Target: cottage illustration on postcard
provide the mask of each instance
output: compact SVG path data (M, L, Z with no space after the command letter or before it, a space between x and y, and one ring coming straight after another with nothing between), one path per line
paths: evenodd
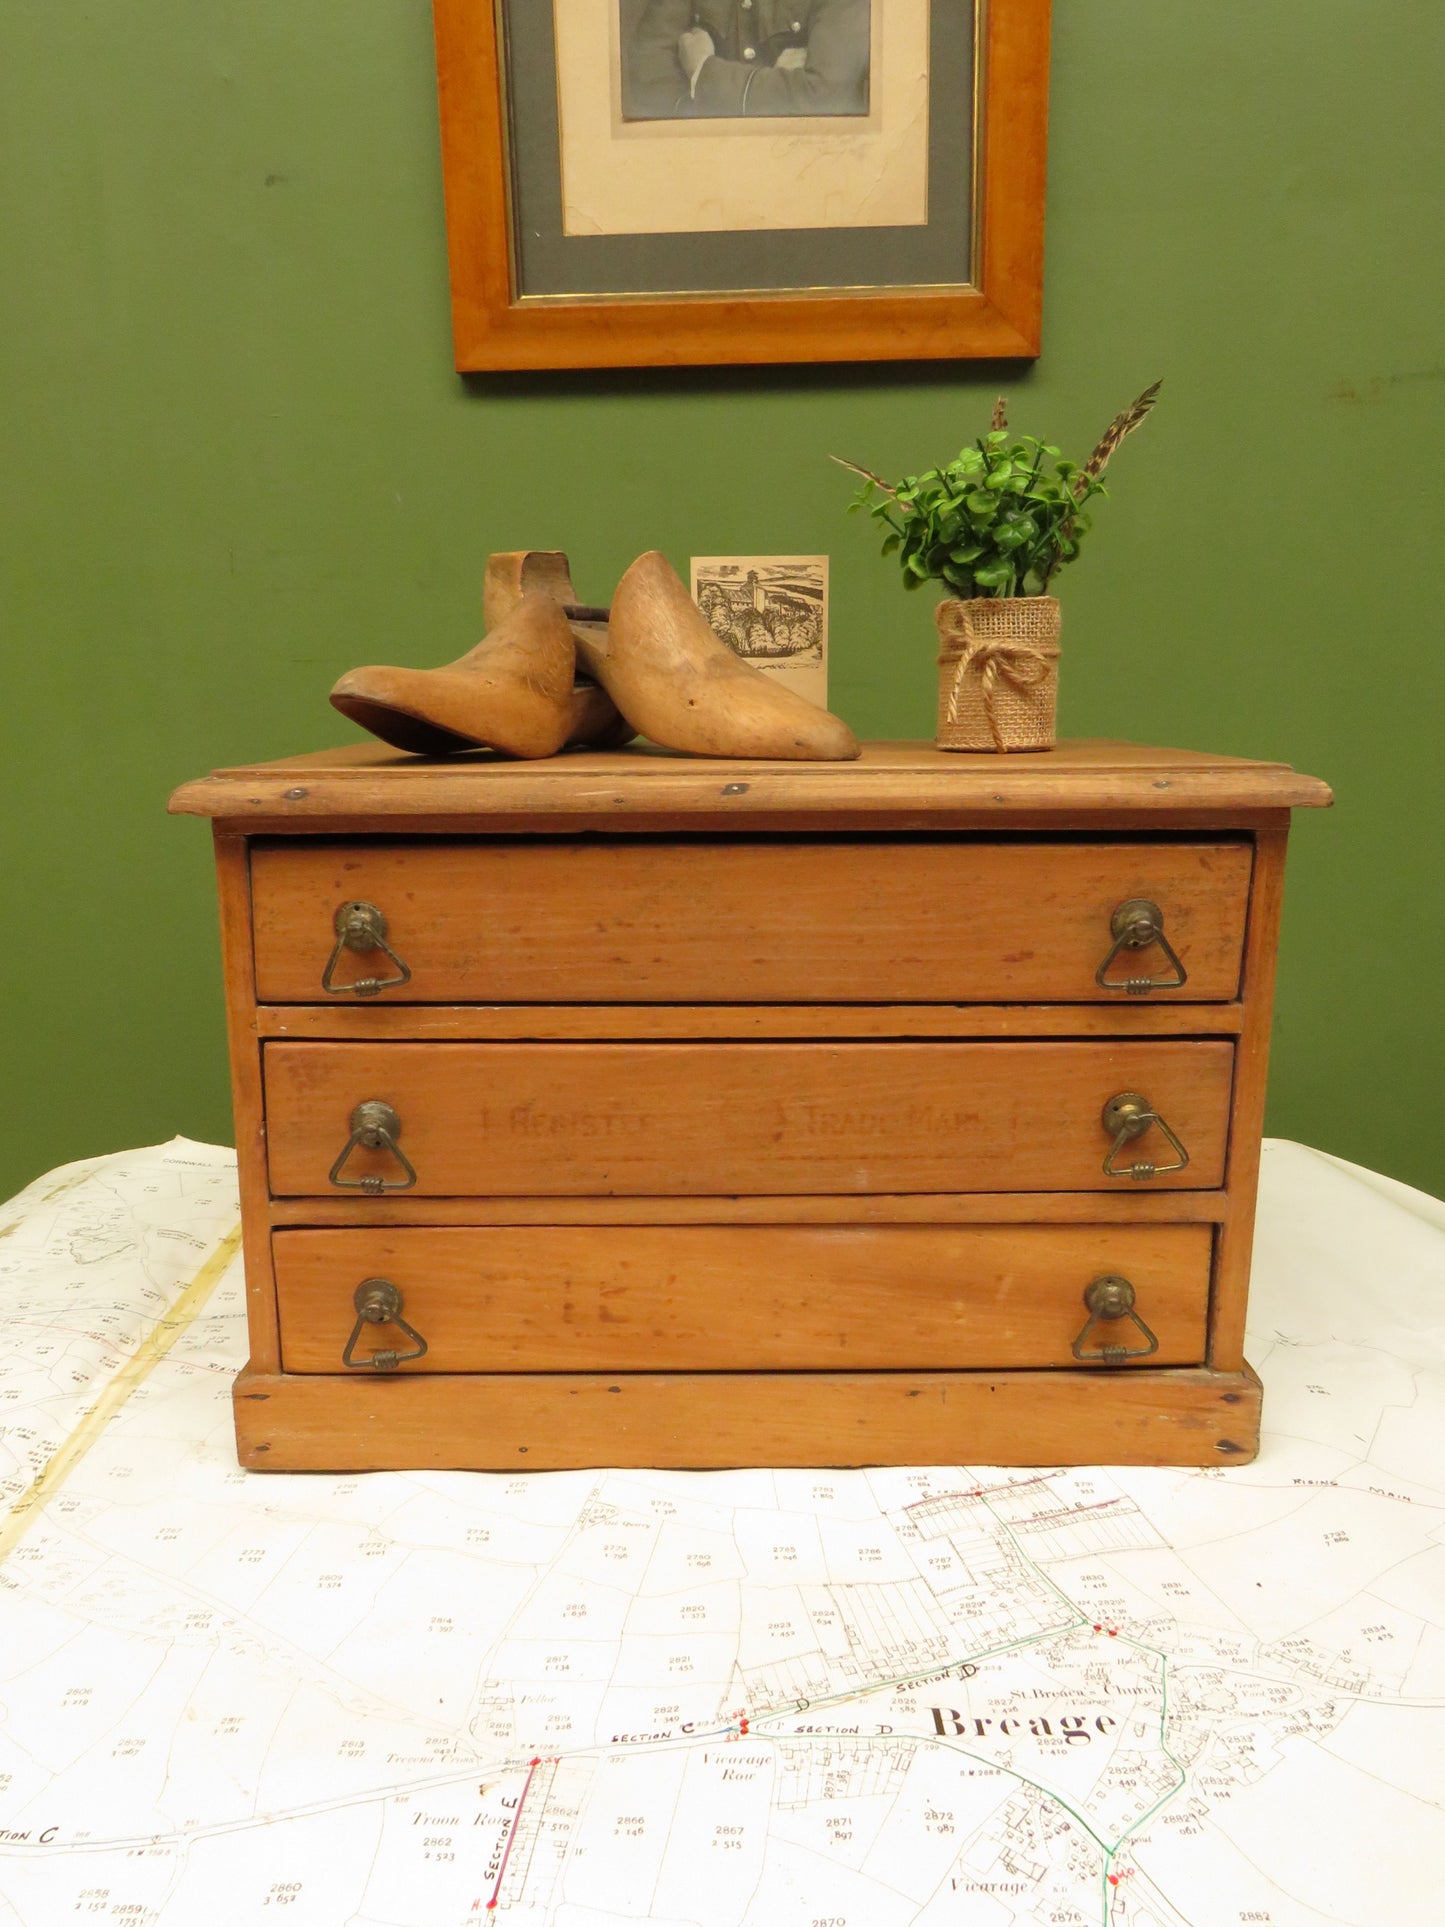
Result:
M716 635L742 658L819 706L827 706L828 604L828 556L692 557L691 594Z

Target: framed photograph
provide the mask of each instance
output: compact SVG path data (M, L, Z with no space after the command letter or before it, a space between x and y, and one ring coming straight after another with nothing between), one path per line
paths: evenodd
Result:
M691 593L715 634L745 661L818 706L827 709L828 653L828 556L822 556L691 557Z
M1040 343L1050 0L434 0L456 367L461 371L1036 356Z

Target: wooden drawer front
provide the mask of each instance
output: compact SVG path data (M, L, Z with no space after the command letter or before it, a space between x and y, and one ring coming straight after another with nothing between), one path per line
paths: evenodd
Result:
M1153 999L1224 1000L1237 996L1252 860L1248 842L1053 842L907 838L723 841L696 837L579 842L537 839L258 842L251 860L258 995L270 1003L328 1001L321 981L335 942L333 915L345 901L371 902L387 919L387 940L411 971L410 981L379 995L400 1002L622 1002L1119 1001L1125 991L1100 989L1094 978L1111 945L1111 914L1126 899L1149 899L1163 911L1165 933L1189 973L1184 989L1150 991ZM341 984L396 974L381 951L340 955L333 980ZM1110 976L1172 976L1159 948L1122 950Z
M1111 1144L1100 1113L1116 1093L1140 1092L1175 1131L1191 1155L1187 1169L1149 1180L1150 1188L1217 1188L1223 1180L1233 1049L1229 1042L1152 1040L1126 1042L858 1044L268 1043L263 1054L271 1188L278 1195L345 1194L366 1208L362 1190L336 1190L328 1176L346 1144L354 1107L381 1099L401 1118L400 1146L417 1174L413 1196L648 1195L1126 1190L1143 1187L1101 1171ZM402 1172L391 1152L356 1146L338 1175L394 1182ZM1122 1156L1168 1163L1172 1152L1153 1124Z
M426 1357L401 1369L437 1372L1008 1368L1073 1364L1071 1346L1085 1324L1084 1289L1101 1274L1124 1274L1136 1288L1137 1310L1160 1342L1152 1364L1199 1364L1204 1356L1212 1232L1204 1225L1039 1227L627 1227L304 1230L274 1236L284 1370L336 1373L355 1320L353 1293L362 1281L383 1276L401 1289L402 1315L427 1341ZM1086 1344L1142 1347L1148 1342L1128 1318L1094 1328ZM366 1326L356 1350L362 1359L383 1348L411 1348L395 1326Z

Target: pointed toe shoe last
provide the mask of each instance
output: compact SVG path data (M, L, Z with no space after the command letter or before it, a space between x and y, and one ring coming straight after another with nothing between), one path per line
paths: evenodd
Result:
M628 721L657 744L698 755L787 760L853 760L861 753L857 739L845 722L777 683L737 656L716 636L665 557L656 551L642 555L626 572L613 599L608 623L574 621L573 632L583 666L603 685Z

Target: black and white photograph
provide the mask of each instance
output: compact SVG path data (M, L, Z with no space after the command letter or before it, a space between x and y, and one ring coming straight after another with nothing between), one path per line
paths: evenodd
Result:
M514 179L555 179L558 204L529 201L536 215L518 219L522 253L535 262L554 220L561 240L580 242L570 276L586 265L580 255L626 257L633 292L670 261L673 286L698 293L725 286L875 286L881 261L889 280L916 254L919 283L930 282L927 239L936 220L953 221L952 248L966 247L969 212L969 140L959 138L958 113L971 116L973 0L957 0L963 10L939 22L930 0L892 0L887 12L872 0L588 0L537 9L530 0L510 0L508 43ZM660 248L598 249L612 237L678 236ZM865 230L891 230L885 250L865 245ZM934 162L945 147L958 153L954 174Z
M619 0L623 119L660 120L867 116L870 105L872 0Z
M747 556L691 558L691 593L714 633L740 657L812 702L827 707L828 588L829 557L823 556Z

